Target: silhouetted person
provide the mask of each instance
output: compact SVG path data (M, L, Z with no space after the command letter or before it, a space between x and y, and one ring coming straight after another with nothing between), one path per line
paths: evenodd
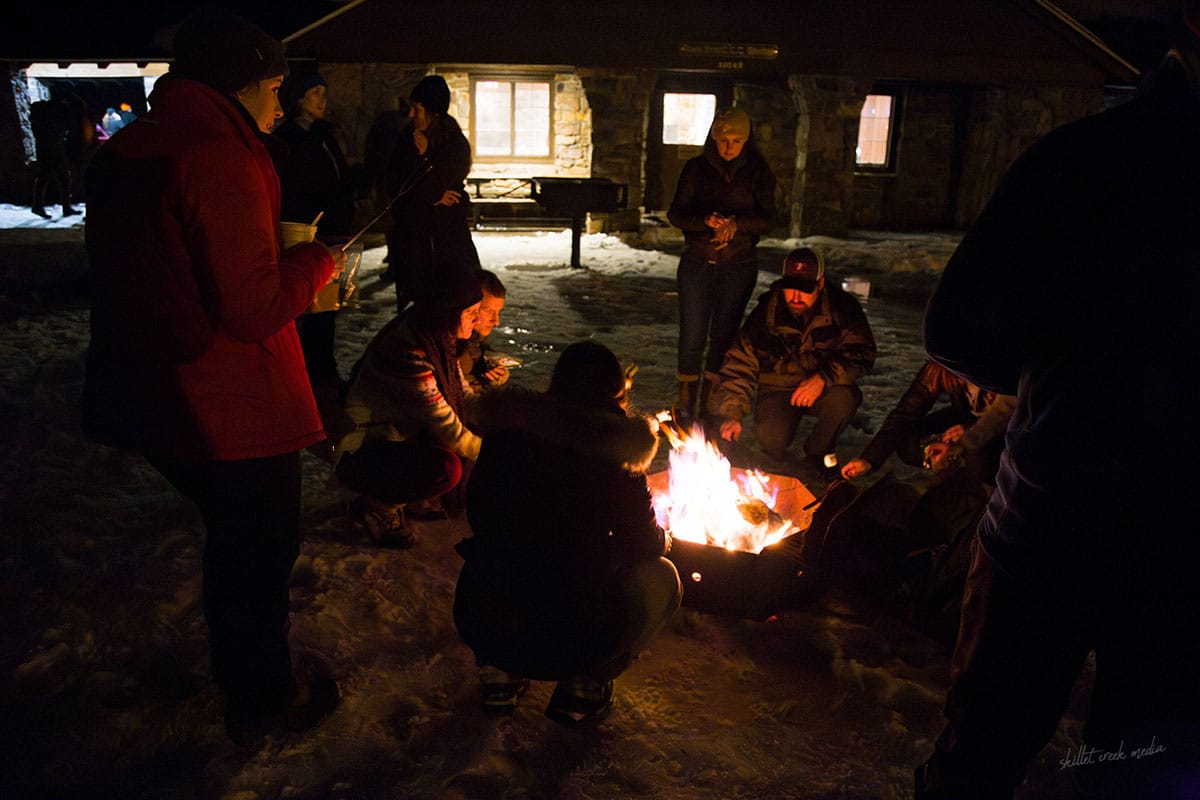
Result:
M30 121L36 148L36 166L32 212L49 220L50 215L45 208L48 189L52 183L56 190L56 197L61 204L63 217L80 213L71 206L71 186L70 163L67 150L67 141L70 133L71 115L66 101L60 99L38 101L30 105Z
M1151 75L1139 97L1111 110L1062 127L1040 140L1014 163L946 266L926 314L925 343L931 358L979 386L1017 397L993 494L980 526L966 586L945 711L947 723L931 759L917 770L917 799L1011 798L1030 761L1052 737L1090 651L1096 658L1083 745L1059 769L1071 769L1090 797L1184 800L1200 793L1200 583L1196 576L1200 545L1195 526L1196 447L1194 354L1200 351L1196 306L1200 293L1196 232L1200 206L1200 39L1192 37ZM1200 13L1190 19L1200 33Z

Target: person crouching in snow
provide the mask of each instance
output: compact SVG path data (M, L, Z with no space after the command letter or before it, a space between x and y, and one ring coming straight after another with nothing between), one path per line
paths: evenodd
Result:
M548 392L541 394L506 387L482 394L475 412L484 441L467 493L467 514L473 535L456 545L465 562L457 583L454 612L457 629L476 655L485 709L511 710L532 679L558 682L545 713L554 721L572 727L598 722L612 709L613 682L677 610L682 594L677 569L665 557L668 539L655 520L645 473L658 447L655 421L627 414L627 377L615 355L599 343L581 342L567 346L555 367Z
M464 422L465 387L457 355L460 344L472 334L482 297L478 275L455 270L446 270L444 280L419 297L418 302L375 335L355 369L344 410L354 427L340 439L334 454L335 474L343 485L361 495L351 506L351 514L375 544L388 547L410 547L416 537L403 512L406 504L442 496L459 485L478 456L481 440Z

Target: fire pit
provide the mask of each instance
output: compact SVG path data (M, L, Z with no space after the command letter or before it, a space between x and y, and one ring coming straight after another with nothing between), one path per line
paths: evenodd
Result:
M647 476L658 523L672 536L672 547L668 555L678 569L684 588L683 603L699 611L763 620L776 612L805 605L824 591L822 581L810 573L802 550L805 535L822 504L798 479L788 476L733 468L715 446L707 442L699 427L686 434L671 425L662 427L672 444L669 469Z
M614 212L627 207L627 185L616 183L608 179L593 178L533 177L531 181L531 197L552 213L572 217L572 242L571 267L580 268L580 242L584 219L589 212Z

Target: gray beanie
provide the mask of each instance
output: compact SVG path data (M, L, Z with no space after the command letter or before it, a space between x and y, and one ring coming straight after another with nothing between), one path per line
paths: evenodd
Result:
M288 72L283 45L254 24L221 7L209 5L199 8L182 22L174 37L172 44L174 63L170 71L173 75L202 82L228 95L259 81Z

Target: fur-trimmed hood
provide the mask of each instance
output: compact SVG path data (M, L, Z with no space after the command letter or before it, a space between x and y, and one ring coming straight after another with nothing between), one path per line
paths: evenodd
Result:
M550 395L513 387L503 387L487 391L471 402L467 414L471 426L486 441L489 433L506 430L519 432L581 456L619 463L630 472L646 473L656 453L659 443L655 420L641 415L627 416L609 410L568 401Z

